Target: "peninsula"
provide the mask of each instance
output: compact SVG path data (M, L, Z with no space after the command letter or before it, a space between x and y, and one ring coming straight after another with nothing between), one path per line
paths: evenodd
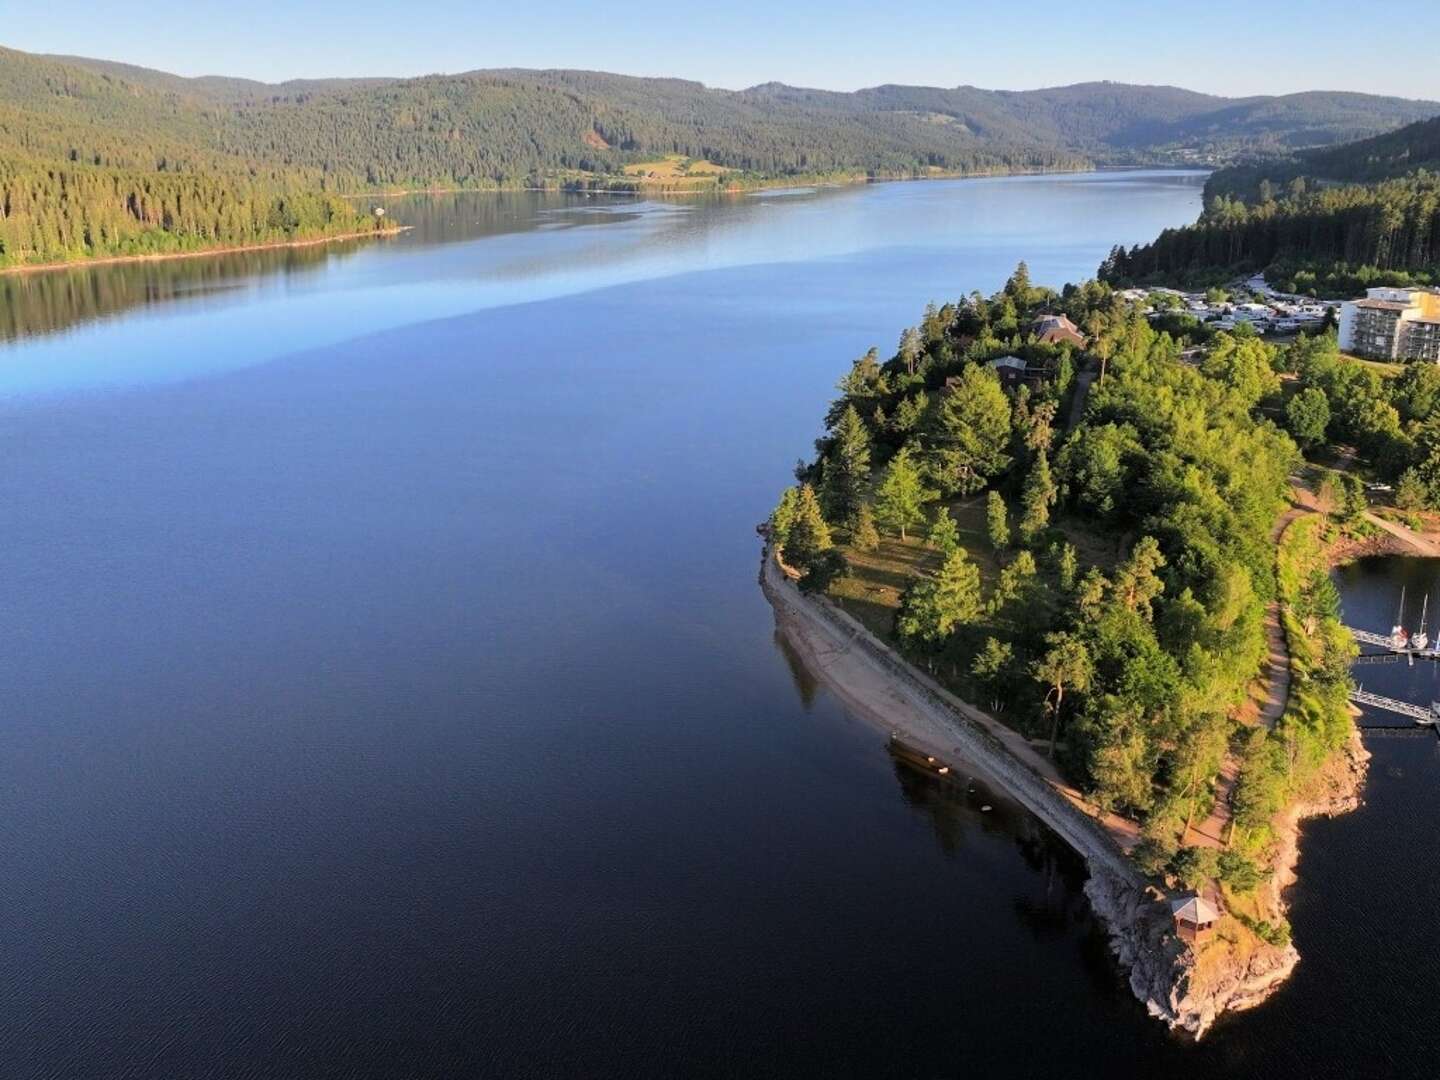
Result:
M1300 820L1355 807L1368 759L1351 716L1349 667L1355 653L1328 570L1333 562L1398 539L1394 526L1383 530L1358 477L1354 446L1371 447L1386 416L1396 417L1393 470L1425 468L1433 451L1424 436L1440 369L1426 365L1383 380L1362 362L1341 356L1330 331L1270 344L1247 324L1223 332L1170 319L1162 299L1092 281L1057 292L1033 284L1023 263L998 294L929 307L889 358L870 351L843 376L812 460L803 463L767 524L762 586L785 633L843 699L937 775L965 761L985 772L1088 860L1088 893L1137 996L1163 1021L1200 1037L1221 1014L1262 1002L1297 963L1282 891L1294 878Z

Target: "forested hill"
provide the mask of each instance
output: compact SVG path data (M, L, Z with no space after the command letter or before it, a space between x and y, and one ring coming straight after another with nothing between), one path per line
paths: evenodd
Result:
M1355 292L1366 285L1430 284L1440 280L1440 117L1362 141L1215 172L1207 183L1205 212L1195 225L1166 231L1152 243L1127 251L1116 249L1100 271L1110 282L1160 281L1204 283L1254 271L1265 271L1274 285L1331 296Z
M1082 168L1091 163L1212 161L1384 132L1408 121L1440 113L1440 104L1350 94L1304 94L1278 98L1223 99L1172 88L1099 83L1027 92L887 86L846 94L768 84L736 92L676 79L645 79L591 72L498 70L405 79L302 80L273 85L221 77L186 78L107 61L0 51L0 265L244 243L365 227L353 208L332 196L395 188L548 185L624 187L665 181L641 167L668 157L712 186L821 175L894 177Z
M1312 186L1337 183L1373 183L1412 175L1421 170L1440 173L1440 115L1381 135L1333 147L1319 147L1279 157L1217 171L1209 182L1206 195L1236 197L1249 201L1263 201L1266 195L1295 187L1298 179Z

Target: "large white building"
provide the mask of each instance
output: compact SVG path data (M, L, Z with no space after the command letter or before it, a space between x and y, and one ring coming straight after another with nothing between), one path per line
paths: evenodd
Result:
M1339 323L1339 344L1342 350L1370 358L1390 360L1417 359L1440 363L1440 290L1403 288L1370 288L1363 299L1342 304Z

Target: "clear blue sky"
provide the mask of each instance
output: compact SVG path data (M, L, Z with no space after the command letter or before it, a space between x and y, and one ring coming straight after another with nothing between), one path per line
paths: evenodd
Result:
M731 89L768 81L847 90L886 82L1019 89L1096 79L1171 84L1223 94L1280 93L1306 89L1341 89L1440 99L1440 67L1423 0L1382 21L1379 39L1356 28L1370 16L1352 0L1294 0L1270 4L1224 0L1182 4L1163 0L1031 0L1027 3L977 0L734 0L704 3L671 0L492 2L485 0L154 0L138 4L107 0L0 0L0 44L25 50L104 57L185 74L226 74L276 81L288 78L370 74L411 75L504 66L589 68L644 75L676 75Z

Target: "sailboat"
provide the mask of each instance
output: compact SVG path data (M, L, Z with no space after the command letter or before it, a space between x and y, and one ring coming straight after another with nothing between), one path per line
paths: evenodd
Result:
M1406 650L1408 646L1408 636L1403 627L1403 617L1405 594L1405 589L1403 585L1396 622L1392 629L1390 637L1391 647L1398 651Z
M1430 642L1425 628L1428 605L1428 593L1422 604L1422 614L1418 629L1410 638L1410 644L1413 649L1419 651L1425 650Z

